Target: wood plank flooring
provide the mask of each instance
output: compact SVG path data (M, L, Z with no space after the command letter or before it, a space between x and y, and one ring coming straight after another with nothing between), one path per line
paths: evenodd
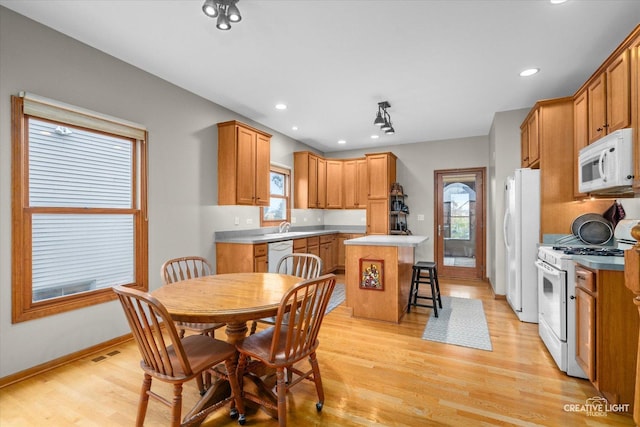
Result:
M312 383L298 385L288 396L288 426L475 426L504 425L527 426L634 426L631 416L611 412L604 416L589 416L585 413L564 411L567 404L582 404L598 394L588 381L569 377L559 371L539 338L536 325L519 322L504 299L494 299L487 283L441 281L442 294L459 297L480 298L483 302L493 346L492 352L427 341L420 339L431 310L423 308L413 309L399 325L351 318L343 304L326 316L320 335L321 344L318 353L325 393L324 409L318 414L315 408L316 394ZM18 383L0 389L0 426L134 426L139 392L142 379L137 348L130 342ZM168 425L169 413L166 407L151 400L145 426ZM261 411L248 412L247 426L276 426L277 422ZM235 426L237 422L229 419L225 409L208 417L203 426ZM185 409L198 398L195 383L184 386ZM154 381L154 389L169 392L167 385Z

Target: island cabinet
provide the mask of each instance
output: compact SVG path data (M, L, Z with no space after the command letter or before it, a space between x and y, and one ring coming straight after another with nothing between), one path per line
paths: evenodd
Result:
M399 323L407 308L411 284L412 268L415 261L415 247L427 240L426 236L410 236L392 235L384 236L368 235L363 237L345 240L346 252L345 279L346 300L345 305L351 309L354 317Z
M236 121L230 121L218 124L218 205L243 205L268 206L270 202L270 141L271 135Z
M230 243L218 242L216 245L216 273L219 274L245 272L268 272L268 250L267 243L252 244Z
M348 209L366 209L368 194L368 186L367 163L366 159L352 159L344 160L343 171L344 207Z
M629 411L634 411L635 379L640 321L638 310L633 302L634 295L625 285L624 270L595 270L579 264L576 267L576 359L600 394L611 404L630 404Z
M294 152L294 207L297 209L324 209L326 206L326 183L327 164L325 159L313 153L304 151L306 152Z
M341 209L344 207L343 194L343 160L334 160L326 159L326 208L331 209Z

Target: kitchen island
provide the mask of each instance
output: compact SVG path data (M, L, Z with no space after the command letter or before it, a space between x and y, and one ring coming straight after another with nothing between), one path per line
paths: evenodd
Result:
M345 270L346 306L351 308L353 317L364 318L399 323L407 307L412 275L412 267L415 262L415 248L429 239L425 236L403 235L370 235L345 241L346 259Z

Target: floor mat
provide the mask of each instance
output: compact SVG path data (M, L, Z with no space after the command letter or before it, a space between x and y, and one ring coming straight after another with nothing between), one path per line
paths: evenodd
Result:
M477 299L462 298L442 296L442 302L443 308L438 310L439 317L435 317L432 312L423 333L422 339L485 350L492 351L492 346L484 311L482 301Z

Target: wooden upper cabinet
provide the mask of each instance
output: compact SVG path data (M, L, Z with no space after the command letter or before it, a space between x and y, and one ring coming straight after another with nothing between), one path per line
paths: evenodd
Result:
M326 159L326 208L341 209L344 207L343 198L343 160L336 160Z
M631 76L630 80L631 120L631 127L633 128L634 152L634 177L633 186L636 194L640 193L640 35L639 33L630 46L630 62Z
M396 181L396 156L392 153L376 153L374 154L366 154L367 163L368 185L368 199L388 199L390 190L391 184Z
M521 163L522 167L531 167L538 166L540 157L540 143L539 120L539 113L538 109L533 109L526 118L521 127Z
M326 160L311 152L294 152L294 208L300 209L319 208L325 208L326 204Z
M587 89L588 95L588 127L589 131L588 135L590 144L606 134L606 77L604 73L598 76L590 83Z
M368 199L366 218L367 220L366 231L368 235L385 235L389 234L389 198L384 199Z
M624 50L608 64L604 70L590 81L587 87L588 95L588 115L589 143L593 143L598 139L616 130L629 127L631 123L630 76L630 56L628 50Z
M577 94L574 98L574 158L577 159L581 149L587 146L589 142L588 135L588 98L587 91L583 90ZM573 183L574 189L574 197L579 198L587 195L579 192L578 177L578 168L575 166Z
M625 50L606 68L606 78L607 88L606 92L607 112L607 133L630 126L630 64L629 51Z
M245 205L268 206L270 195L269 188L270 166L270 135L235 120L218 124L218 205Z
M348 209L365 209L368 196L367 165L366 159L353 159L344 161L343 170L344 205Z
M327 193L327 163L325 159L318 157L317 161L318 165L317 170L317 208L323 209L328 206L326 205Z

